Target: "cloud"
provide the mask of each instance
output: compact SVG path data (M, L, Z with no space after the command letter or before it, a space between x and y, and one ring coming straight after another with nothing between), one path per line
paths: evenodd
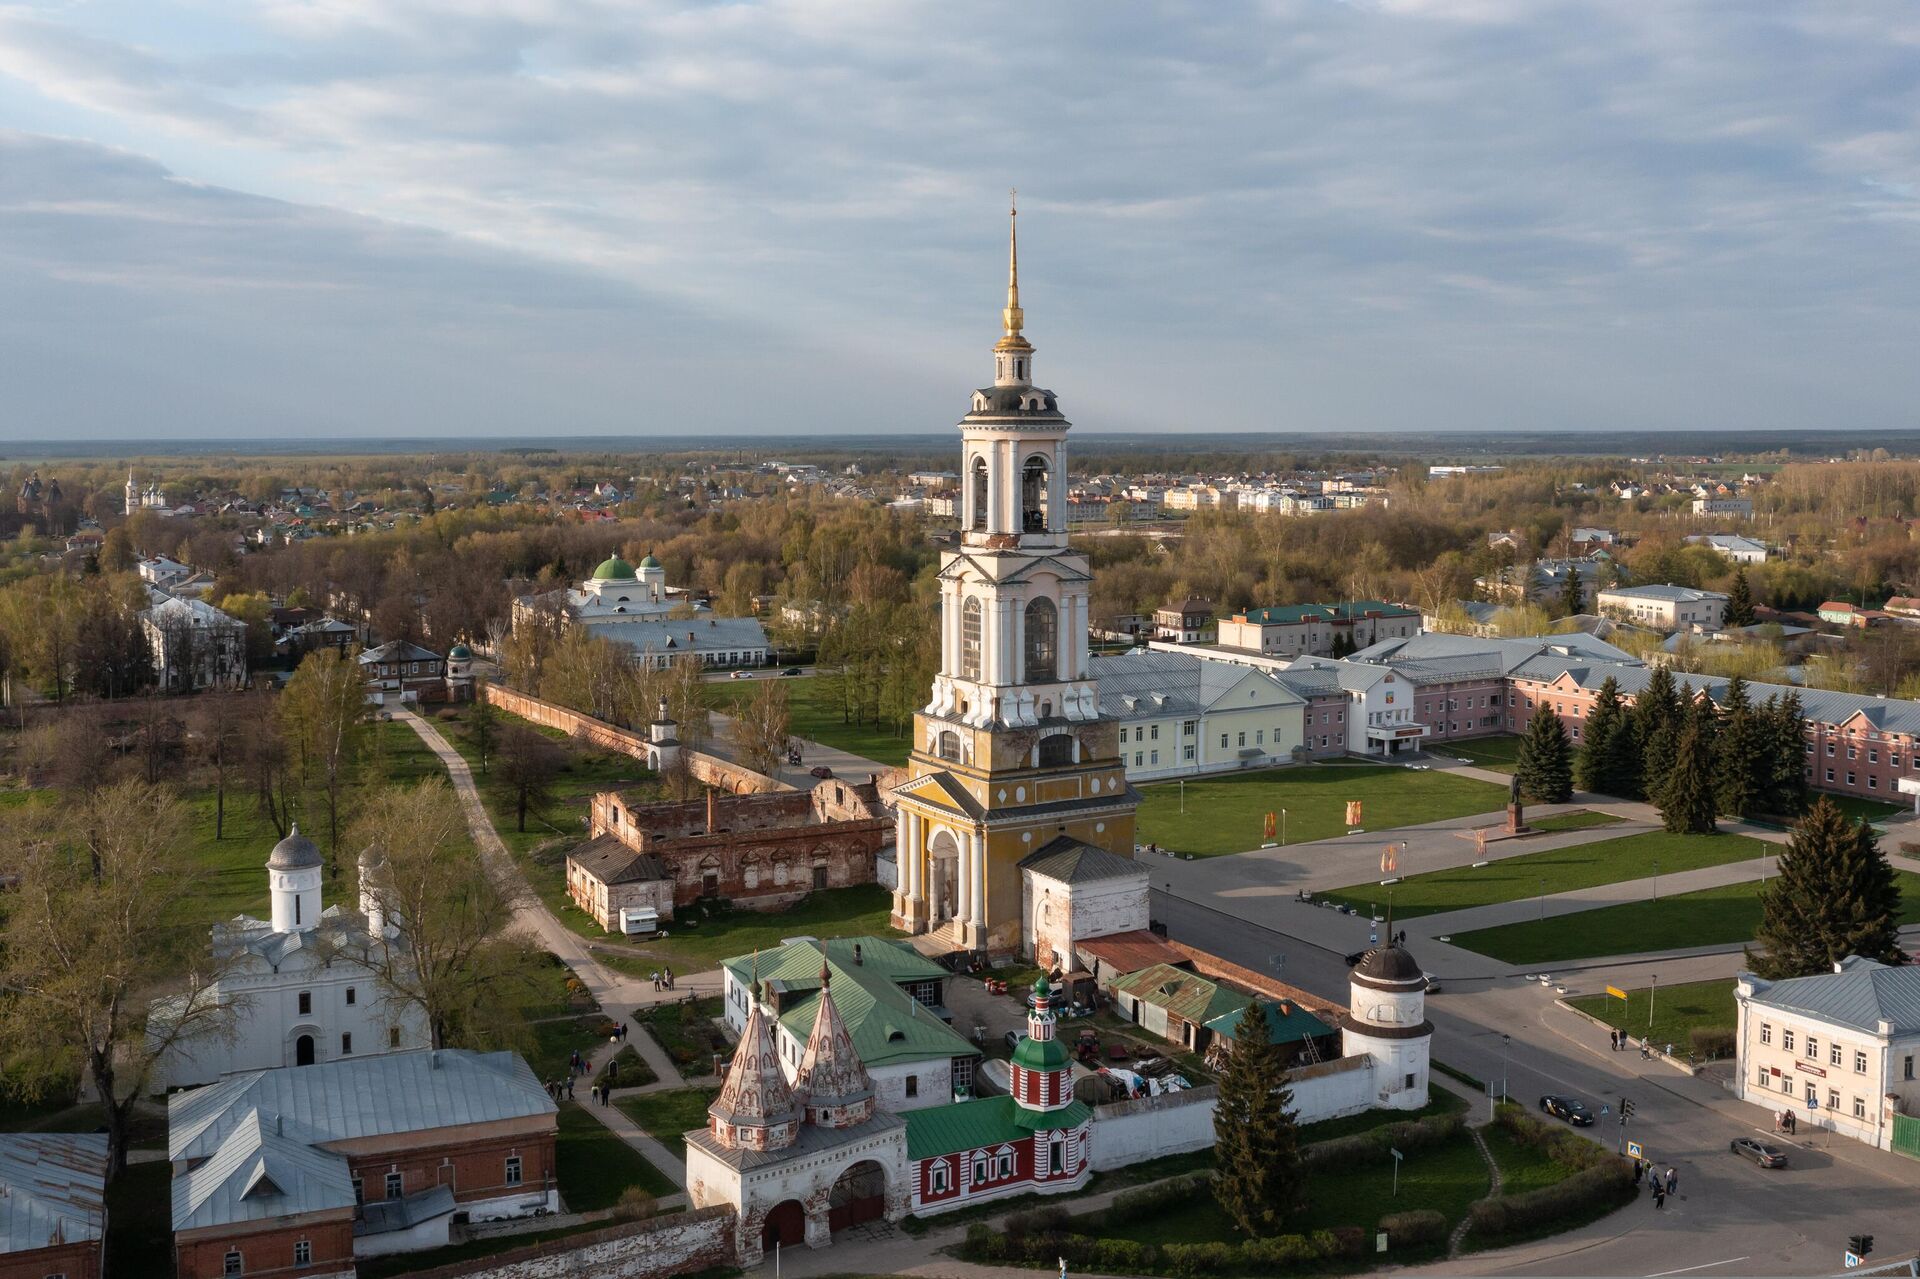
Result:
M115 138L165 163L144 179L95 173L90 180L185 188L166 173L211 174L284 203L208 200L248 227L253 253L175 227L140 266L145 297L183 296L215 316L246 291L328 299L315 324L361 301L432 314L431 279L494 299L478 341L542 348L566 328L530 331L525 315L621 297L676 307L683 323L740 339L727 354L756 386L792 379L785 407L738 410L733 429L887 430L950 421L992 338L1004 188L1021 187L1028 304L1043 370L1084 424L1120 429L1906 425L1916 383L1894 335L1913 331L1920 150L1920 18L1873 3L1742 13L1718 5L1300 0L1172 6L525 0L267 0L210 17L194 0L99 0L37 9L0 8L0 77L68 112L72 135ZM116 219L45 215L42 246L82 255L139 220L130 197ZM898 390L829 406L810 388L875 384ZM298 364L305 312L293 307L279 340ZM174 190L160 217L198 207Z

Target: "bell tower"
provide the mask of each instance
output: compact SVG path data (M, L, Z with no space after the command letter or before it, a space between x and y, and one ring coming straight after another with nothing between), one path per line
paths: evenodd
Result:
M1100 718L1096 686L1086 672L1090 570L1085 556L1069 549L1066 516L1066 437L1070 427L1053 392L1034 384L1034 348L1025 335L1019 288L1016 208L1010 211L1009 266L1002 335L994 345L994 384L975 390L962 422L962 502L958 545L943 554L941 573L941 662L926 706L916 719L911 781L896 789L900 877L893 922L914 932L951 926L954 944L973 951L1017 949L1021 930L1018 861L1063 834L1131 857L1136 795L1125 781L1115 725Z

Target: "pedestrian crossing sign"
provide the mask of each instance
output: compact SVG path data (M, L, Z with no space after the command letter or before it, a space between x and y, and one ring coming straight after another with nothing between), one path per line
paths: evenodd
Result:
M1862 1263L1862 1258L1858 1255L1850 1251L1844 1253L1845 1263L1845 1268L1850 1269L1859 1267Z
M1629 1141L1626 1145L1626 1151L1629 1158L1639 1159L1643 1157L1643 1151L1640 1143L1633 1141Z

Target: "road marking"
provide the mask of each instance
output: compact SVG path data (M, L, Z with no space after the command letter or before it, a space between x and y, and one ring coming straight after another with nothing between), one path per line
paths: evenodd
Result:
M1666 1276L1680 1275L1700 1270L1733 1264L1750 1259L1744 1256L1718 1262L1708 1263L1680 1269L1663 1272L1648 1277L1648 1279L1662 1279Z

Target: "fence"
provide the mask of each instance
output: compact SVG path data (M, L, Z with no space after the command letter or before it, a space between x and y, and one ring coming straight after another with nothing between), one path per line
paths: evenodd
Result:
M644 761L648 756L645 736L524 693L495 684L486 685L487 701L507 712L544 727L556 729L597 748L627 754ZM792 786L711 754L682 748L691 773L697 780L732 794L754 794L795 790Z

